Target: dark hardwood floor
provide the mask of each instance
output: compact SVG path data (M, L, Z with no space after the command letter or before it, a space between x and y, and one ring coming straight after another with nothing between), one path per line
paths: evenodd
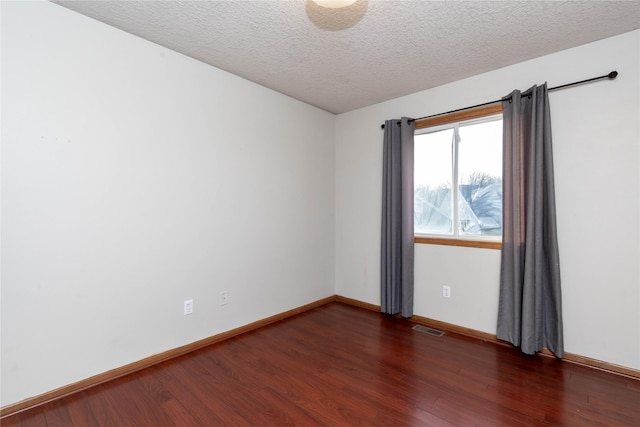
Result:
M640 381L541 356L529 357L512 348L452 334L437 337L412 330L413 323L340 303L332 303L324 306L76 394L3 419L1 426L268 426L272 425L391 426L640 426Z

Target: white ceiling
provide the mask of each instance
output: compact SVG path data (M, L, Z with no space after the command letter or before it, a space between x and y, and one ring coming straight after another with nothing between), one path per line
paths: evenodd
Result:
M437 86L530 59L640 28L640 1L449 1L405 0L360 0L354 5L338 11L321 9L310 0L124 1L90 1L52 0L60 5L333 113L341 113ZM602 74L608 73L615 64L602 64Z

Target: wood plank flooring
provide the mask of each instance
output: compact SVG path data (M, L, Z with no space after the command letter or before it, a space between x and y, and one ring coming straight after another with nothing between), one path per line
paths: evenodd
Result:
M512 348L452 334L437 337L412 330L412 324L404 320L339 303L331 303L324 306L76 394L3 419L2 427L25 426L269 426L273 425L330 426L640 426L640 381L541 356L529 357Z

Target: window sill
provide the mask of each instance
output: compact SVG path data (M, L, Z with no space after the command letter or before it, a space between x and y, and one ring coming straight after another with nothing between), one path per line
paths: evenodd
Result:
M417 244L424 244L443 245L465 247L469 247L489 249L496 249L501 250L502 246L501 241L473 240L459 239L437 238L431 237L415 236L414 241Z

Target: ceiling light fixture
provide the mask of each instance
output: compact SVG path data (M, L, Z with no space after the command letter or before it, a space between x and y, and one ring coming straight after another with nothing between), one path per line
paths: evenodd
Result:
M358 0L313 0L313 2L322 7L328 8L335 9L346 7L347 7L355 3Z
M356 25L364 16L367 10L368 0L307 0L305 7L308 18L315 26L322 30L333 31L341 31L346 30Z

